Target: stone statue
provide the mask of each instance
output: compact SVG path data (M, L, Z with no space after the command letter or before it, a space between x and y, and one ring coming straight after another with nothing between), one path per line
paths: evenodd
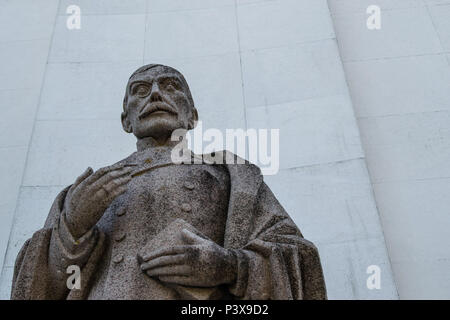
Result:
M326 299L326 291L318 251L312 243L304 239L299 230L263 181L259 168L247 162L243 164L221 164L211 163L177 164L172 161L171 153L178 141L172 141L171 136L175 129L194 129L198 116L188 85L182 74L171 67L159 65L146 65L135 71L129 79L123 104L122 123L125 131L137 136L137 151L122 161L94 172L89 168L57 196L43 228L26 241L16 259L11 299ZM79 268L78 286L69 286L70 266ZM228 152L221 152L220 157L238 157Z

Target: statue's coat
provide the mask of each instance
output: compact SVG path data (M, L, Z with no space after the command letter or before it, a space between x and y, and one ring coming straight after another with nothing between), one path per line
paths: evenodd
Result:
M251 164L227 164L231 185L225 233L224 248L234 249L238 257L238 271L236 283L228 287L231 298L242 299L326 299L326 290L318 252L315 246L304 238L299 230L264 182L259 168ZM26 241L16 259L11 296L12 299L87 299L91 288L93 277L100 271L99 266L105 250L105 234L94 227L87 236L95 239L93 248L86 248L89 254L81 269L81 289L66 290L63 295L56 296L48 277L54 270L49 267L49 249L52 237L58 230L58 223L63 207L64 199L69 187L67 187L57 197L51 209L44 227ZM127 163L132 156L120 162Z

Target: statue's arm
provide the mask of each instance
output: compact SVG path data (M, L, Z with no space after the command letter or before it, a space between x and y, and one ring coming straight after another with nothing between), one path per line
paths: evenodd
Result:
M32 237L25 242L16 259L11 294L11 299L66 299L69 292L66 282L67 277L70 276L66 273L68 265L78 265L82 269L97 247L101 246L98 240L100 232L93 228L80 238L76 239L72 236L65 222L64 203L68 188L66 188L56 198L50 210L45 226L41 229L34 233ZM82 283L88 279L81 279Z
M130 173L132 169L128 166L119 163L111 166L102 168L94 172L90 167L81 175L77 179L64 195L63 201L59 201L57 220L53 223L53 227L48 256L49 283L56 299L66 296L70 289L66 283L68 267L73 266L71 270L82 270L97 246L99 234L96 224L114 199L127 190L127 184L131 179ZM87 280L81 278L82 282Z
M234 251L237 258L236 271L236 281L229 287L230 291L236 298L243 299L326 299L326 293L324 280L318 252L314 244L304 238L297 227L276 199L268 187L263 183L259 191L253 222L254 229L248 243L243 247Z
M74 237L68 228L64 210L63 209L52 231L49 248L48 259L48 279L53 298L58 299L65 299L70 289L67 283L67 279L74 271L68 270L69 266L75 266L76 269L81 271L86 264L89 258L97 245L99 234L97 227L93 227L86 233L79 238ZM79 279L82 281L87 279Z

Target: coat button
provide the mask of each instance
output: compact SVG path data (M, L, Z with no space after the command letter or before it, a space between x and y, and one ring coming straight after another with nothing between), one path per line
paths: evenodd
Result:
M113 259L113 261L116 265L117 264L121 263L124 259L123 255L121 254L116 255Z
M122 233L118 234L114 237L115 241L119 242L123 240L124 238L125 240L126 234L127 233Z
M183 211L188 212L192 211L191 210L191 206L187 203L183 203L181 207Z
M126 207L122 207L121 209L120 207L116 213L117 216L123 216L126 212Z
M184 184L184 187L190 190L193 190L195 187L193 183L188 181L187 180Z

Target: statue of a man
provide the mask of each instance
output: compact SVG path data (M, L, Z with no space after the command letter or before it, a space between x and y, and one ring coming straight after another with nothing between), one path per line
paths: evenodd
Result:
M193 129L198 117L188 85L182 74L171 67L159 65L146 65L135 71L128 81L123 105L122 122L125 131L137 136L137 151L122 161L94 172L89 168L57 196L43 228L35 233L23 246L16 260L11 297L15 299L291 299L326 299L326 292L319 256L315 246L306 240L263 181L259 168L252 164L204 163L177 164L172 159L172 151L179 141L171 141L172 133L178 129ZM232 153L222 152L219 156L237 158ZM71 283L71 272L77 272L75 281Z

